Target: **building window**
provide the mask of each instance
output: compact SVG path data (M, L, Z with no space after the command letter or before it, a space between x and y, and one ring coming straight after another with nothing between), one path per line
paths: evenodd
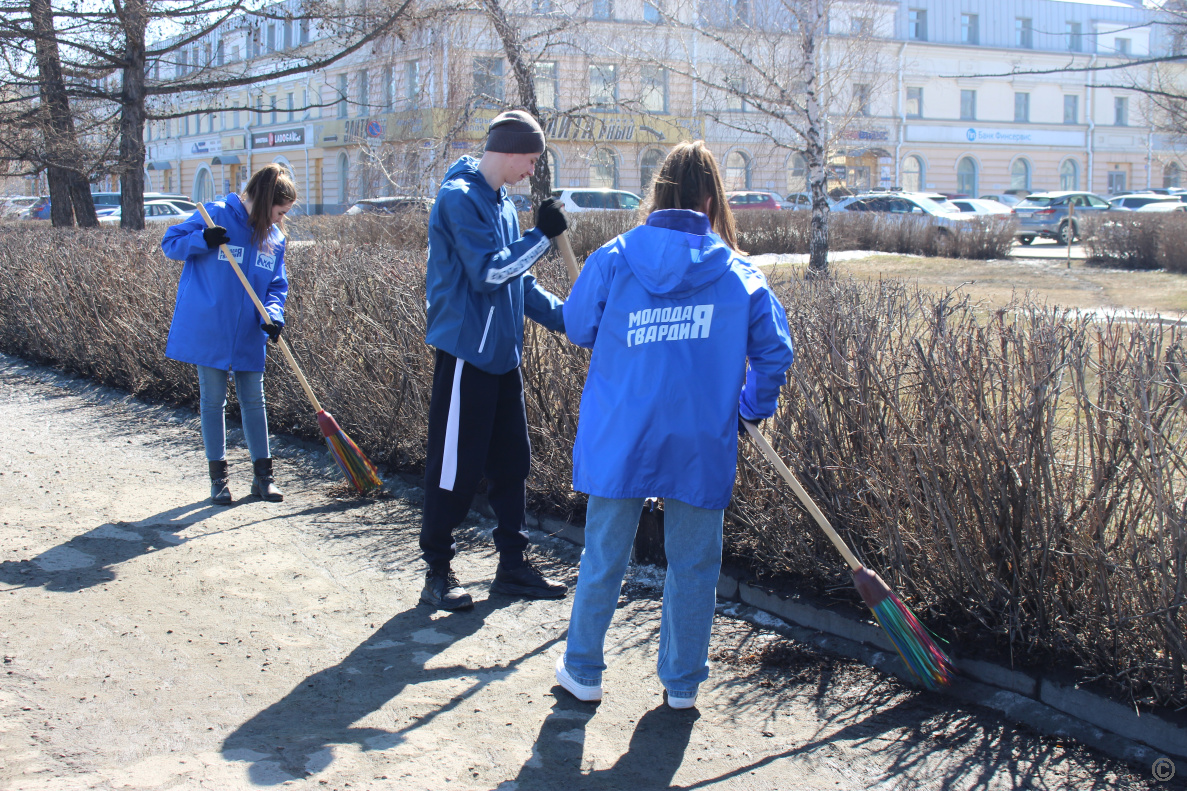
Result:
M270 112L270 124L274 125L278 123L277 102L277 96L272 94L269 98Z
M613 151L609 149L602 148L595 151L590 164L590 186L596 188L603 188L618 189L618 172L617 157Z
M553 13L553 7L552 0L532 0L532 13L538 15L547 15Z
M1114 124L1117 126L1128 126L1128 97L1115 97L1114 102Z
M725 162L725 186L727 190L744 190L750 188L751 170L751 160L746 154L740 151L732 151L727 156Z
M662 164L666 156L665 152L659 149L650 149L645 152L640 161L640 183L644 194L650 191L652 184L652 180Z
M977 163L970 157L964 157L959 162L957 168L957 176L958 180L957 191L965 195L974 196L978 195L978 174Z
M1015 23L1015 45L1020 48L1033 49L1033 33L1032 20L1029 18L1016 18Z
M744 78L738 77L731 77L726 79L726 110L740 112L745 112L747 108L745 100L746 92L746 83Z
M909 9L908 14L908 37L913 40L920 41L927 41L927 14L926 10L920 9Z
M961 42L970 45L979 45L979 16L976 14L961 14Z
M1060 167L1060 190L1079 190L1079 169L1077 161L1069 158L1063 162Z
M1118 55L1127 56L1131 54L1131 39L1118 37L1114 39L1114 46L1115 50Z
M405 98L409 105L414 106L417 104L417 97L419 89L419 61L408 61L405 65Z
M1021 123L1029 122L1029 104L1030 94L1026 92L1016 92L1014 95L1014 122Z
M1063 123L1073 125L1079 123L1078 116L1078 96L1074 95L1064 95L1063 100Z
M1066 28L1067 50L1074 52L1079 52L1083 51L1083 44L1082 27L1080 22L1069 22L1066 23Z
M750 0L728 0L730 8L730 20L732 24L739 25L743 25L749 22L750 16Z
M558 91L557 80L557 64L553 62L536 62L534 66L534 82L537 101L537 106L541 108L553 109L557 108L557 95Z
M976 120L976 90L961 89L960 120Z
M348 88L347 83L348 79L346 74L340 74L338 80L338 91L339 97L337 105L337 118L346 118L348 114L347 109L347 92Z
M868 17L852 17L850 20L850 34L854 36L868 36L872 35L872 19Z
M617 103L617 73L615 64L590 64L588 71L589 77L589 102L597 108L602 109L608 109Z
M650 113L667 113L667 87L666 70L662 67L644 65L641 70L641 89L640 102L643 109Z
M853 87L853 109L856 114L860 116L867 117L871 115L871 95L870 86L865 84L855 84Z
M593 0L591 15L593 19L602 20L609 20L613 18L613 0Z
M217 65L222 66L224 65L224 42L220 39L217 44L216 51L216 61Z
M294 94L290 92L286 95L287 109L287 121L290 122L294 121L294 111L295 107L294 102Z
M1127 172L1118 169L1107 172L1107 188L1109 194L1115 194L1125 192L1127 188Z
M1031 165L1026 159L1020 158L1015 161L1011 167L1011 177L1010 188L1016 190L1029 190L1031 185Z
M495 107L504 100L503 60L499 58L476 57L473 62L474 95L482 98L478 106Z
M806 160L802 154L798 153L793 153L789 160L788 178L787 185L789 193L805 193L809 191L809 175Z
M905 192L919 192L923 190L925 181L923 161L917 156L912 155L907 157L903 160L900 185Z
M213 201L215 196L213 179L209 169L204 167L200 168L195 178L195 182L193 196L195 202L202 203Z
M392 112L394 105L395 88L394 81L394 69L389 65L384 67L383 74L384 97L383 108L384 112Z
M923 87L908 87L906 90L906 97L905 114L907 118L923 118Z
M283 29L283 44L285 50L290 49L293 45L292 26L293 24L291 20L282 21Z
M310 40L310 28L308 19L303 19L299 21L300 41L301 44L307 44Z
M652 2L645 0L643 7L643 18L645 22L652 24L662 24L662 15L657 4L658 0Z
M1172 162L1165 166L1163 176L1163 188L1179 188L1181 185L1181 175L1182 171L1178 163Z
M364 70L358 73L358 102L357 115L364 116L368 115L370 110L369 103L369 75L368 71Z
M271 53L276 51L276 29L274 25L270 24L266 28L266 41L267 51Z
M349 202L349 161L347 156L344 152L339 154L337 159L338 203L341 206L346 206Z

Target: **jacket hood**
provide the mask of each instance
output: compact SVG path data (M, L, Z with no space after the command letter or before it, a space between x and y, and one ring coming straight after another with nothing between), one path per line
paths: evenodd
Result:
M671 298L682 298L702 290L723 276L728 270L734 251L716 234L712 233L707 216L692 210L670 209L653 212L645 223L621 236L622 253L635 276L651 295Z
M469 155L465 155L458 159L447 171L443 183L459 178L463 179L472 185L479 185L489 194L495 193L478 169L479 160Z
M239 195L235 193L229 193L225 199L224 204L234 215L238 219L246 226L249 224L249 215Z

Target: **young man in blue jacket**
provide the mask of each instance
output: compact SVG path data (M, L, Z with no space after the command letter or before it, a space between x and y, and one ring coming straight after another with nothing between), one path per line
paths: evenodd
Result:
M535 228L521 235L517 213L504 188L530 176L545 147L544 133L532 117L520 110L499 114L490 124L483 158L462 157L447 171L430 216L427 273L427 343L437 349L429 416L424 508L420 545L428 567L421 602L451 611L472 606L472 600L449 567L457 549L451 533L464 520L482 476L488 480L488 499L499 521L492 535L500 557L492 592L536 598L563 598L568 587L543 577L523 556L527 541L524 523L530 452L521 371L524 315L553 331L564 331L562 301L539 286L529 270L549 249L550 241L568 227L559 202L549 198L538 207Z

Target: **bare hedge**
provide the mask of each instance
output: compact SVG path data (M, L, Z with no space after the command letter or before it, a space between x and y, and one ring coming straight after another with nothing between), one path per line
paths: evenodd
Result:
M1187 354L1183 328L1140 319L1099 323L1025 302L987 315L966 299L918 292L901 283L788 279L775 285L790 317L798 354L780 410L765 430L863 560L880 571L959 654L998 655L1035 668L1058 665L1136 702L1174 707L1187 704L1184 675L1187 664ZM135 392L194 405L198 389L193 369L162 358L180 264L162 258L158 234L23 228L0 243L0 349L58 365ZM293 283L287 334L325 404L373 458L412 471L422 466L432 356L423 342L423 251L386 243L359 245L342 242L295 247L288 258ZM727 553L761 578L784 578L852 598L842 562L759 455L748 446L742 450L737 488L727 522ZM535 462L529 490L533 508L579 517L585 501L571 491L571 449L588 355L559 336L528 325L524 372ZM274 430L318 436L299 386L270 360L267 395ZM564 294L563 270L551 259L538 272L545 284Z
M940 226L926 217L868 213L835 212L829 216L831 250L870 250L904 254L981 259L1007 258L1014 238L1013 218L979 217L962 223L958 232ZM353 244L390 243L411 248L427 244L426 215L408 214L395 216L364 215L348 216L317 216L296 218L290 224L295 239L332 240ZM751 254L804 254L809 252L809 211L745 211L736 213L740 247ZM583 258L607 241L635 226L639 220L633 211L602 211L570 215L570 237L576 254ZM534 223L531 214L521 214L521 225L527 229Z
M1100 215L1092 215L1086 220L1083 235L1085 249L1091 263L1126 269L1143 270L1164 269L1172 272L1187 273L1187 213L1108 212Z

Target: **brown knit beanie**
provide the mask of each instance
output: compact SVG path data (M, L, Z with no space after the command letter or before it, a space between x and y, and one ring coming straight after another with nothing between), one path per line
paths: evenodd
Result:
M504 112L495 117L489 125L485 151L517 154L542 153L545 147L545 138L542 129L532 116L522 110L514 110Z

